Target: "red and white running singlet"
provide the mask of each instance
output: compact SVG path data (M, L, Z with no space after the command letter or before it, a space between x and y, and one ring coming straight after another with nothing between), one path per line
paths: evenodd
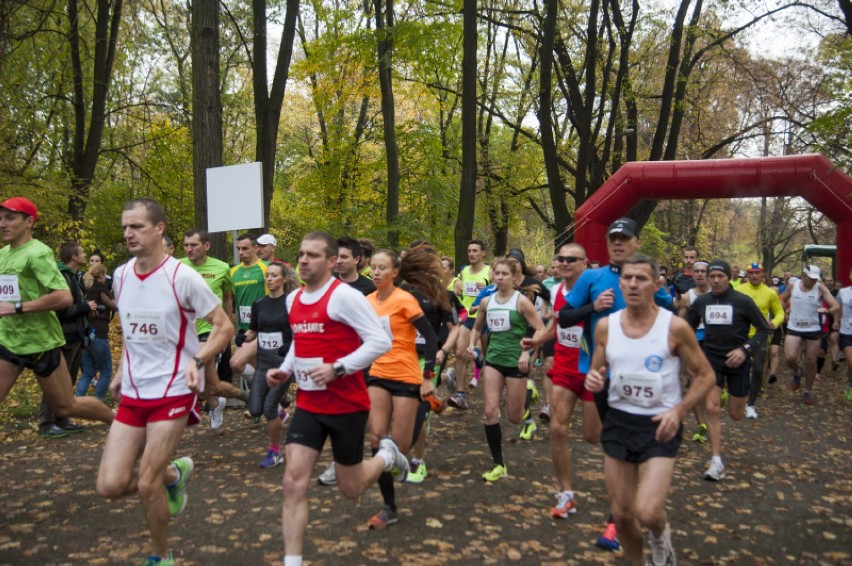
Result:
M554 362L552 368L548 372L548 376L552 378L555 374L570 376L583 376L578 367L580 353L583 341L584 322L565 328L558 325L558 313L567 303L566 298L568 290L563 282L554 288L552 292L554 316L557 320L556 329L556 339L554 345Z
M178 396L192 393L185 383L185 369L200 349L195 327L196 316L205 317L214 311L221 303L198 273L169 256L153 271L143 275L136 274L136 258L117 268L114 276L116 299L121 320L124 343L121 390L122 395L138 399L155 399Z

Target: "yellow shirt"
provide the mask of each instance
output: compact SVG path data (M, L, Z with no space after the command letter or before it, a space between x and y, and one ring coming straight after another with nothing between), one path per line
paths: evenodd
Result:
M751 297L765 318L772 324L774 328L777 328L783 323L785 314L778 294L775 290L762 283L757 286L748 283L744 283L735 288L737 291ZM752 327L749 332L749 337L751 337L756 333L756 328Z

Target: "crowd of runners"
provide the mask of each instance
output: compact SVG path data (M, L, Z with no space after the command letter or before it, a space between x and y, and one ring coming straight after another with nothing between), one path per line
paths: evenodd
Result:
M428 435L435 413L470 410L468 396L478 387L484 400L483 439L492 461L483 463L483 482L504 481L521 462L506 461L502 447L507 433L529 441L537 432L536 418L549 426L556 502L549 512L557 521L579 512L585 502L572 488L571 417L580 402L583 441L601 446L611 514L597 542L605 550L621 550L633 564L676 564L665 504L688 414L695 414L693 441L711 444L705 481L724 480L722 409L735 421L758 418L758 402L764 381L776 383L782 356L792 375L788 385L806 406L816 403L822 364L847 364L847 400L852 402L852 286L841 287L811 264L797 276L770 277L757 262L741 272L722 259L702 260L696 247L683 249L683 267L671 279L655 259L640 253L639 227L628 217L614 221L607 231L608 258L589 258L579 243L561 244L547 267L529 268L520 248L488 262L482 240L468 242L468 264L459 270L429 242L415 240L401 251L374 248L372 242L311 231L302 238L295 267L277 258L275 237L245 233L236 238L240 263L232 267L208 255L211 240L205 230L191 229L183 235L184 260L173 259L174 244L165 237L166 213L152 198L130 200L120 219L131 260L108 276L100 254L92 254L86 283L78 275L87 258L77 241L62 246L59 264L50 249L31 235L39 210L27 198L13 197L0 204L0 230L6 245L0 251L0 402L25 368L33 371L44 395L39 421L44 437L63 437L83 429L71 417L111 422L97 477L97 494L110 499L138 493L150 534L152 551L143 564L175 564L168 545L168 523L185 509L194 461L176 456L185 426L201 422L200 399L205 401L212 430L223 430L229 398L245 404L247 419L266 426L266 447L258 447L262 469L284 464L282 519L285 566L300 566L308 521L308 492L319 457L328 439L334 462L315 477L320 486L336 485L344 497L355 498L377 483L384 503L366 524L380 530L400 520L394 482L422 483L427 477ZM114 376L109 351L109 324L114 312L120 321L122 354ZM539 363L545 371L541 391L529 374ZM118 405L115 412L104 403L107 388Z

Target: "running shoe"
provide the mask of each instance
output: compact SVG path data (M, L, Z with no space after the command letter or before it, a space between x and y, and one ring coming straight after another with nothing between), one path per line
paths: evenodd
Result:
M468 403L463 393L457 392L448 400L448 404L453 407L458 409L465 410L469 409Z
M533 420L525 421L519 435L520 439L525 440L531 440L533 435L537 431L537 426Z
M384 449L390 452L391 457L391 461L386 465L385 470L391 473L396 481L400 482L404 481L409 471L409 463L407 458L402 454L394 440L389 436L385 436L380 440L379 445L380 450Z
M539 414L539 418L540 422L544 424L548 423L551 419L551 412L549 404L545 404L542 408Z
M707 436L708 430L707 426L704 424L698 424L698 431L692 436L692 440L695 442L703 443L707 442L708 438Z
M70 433L77 433L85 431L85 426L77 424L71 421L69 421L64 424L57 425L62 429Z
M72 432L64 429L54 424L47 427L43 428L38 431L38 436L45 438L63 438L68 436L72 434Z
M653 536L652 532L648 532L647 537L651 551L651 556L647 559L646 564L653 566L676 566L676 560L671 543L671 535L668 523L659 539Z
M822 381L823 379L823 377L821 373L816 373L814 378L816 382L817 381Z
M376 530L385 528L387 526L398 522L398 513L390 508L386 506L379 512L370 519L368 523L369 529L374 529Z
M791 381L788 386L789 389L794 392L799 390L801 386L801 374L793 375Z
M430 393L425 400L429 403L431 411L435 413L440 414L444 411L446 407L446 403L435 395L434 393Z
M288 409L284 408L279 405L279 409L278 416L282 424L286 423L290 417L290 413L289 413Z
M489 471L482 474L483 480L490 482L494 482L500 479L507 477L508 475L507 469L505 465L497 464Z
M186 507L188 498L186 492L186 488L194 469L194 465L193 460L189 457L182 457L175 460L171 463L178 471L179 477L175 485L171 486L166 485L166 493L169 509L170 516L173 517L180 515Z
M557 505L551 509L551 516L556 519L567 519L569 514L574 514L577 512L576 503L572 492L563 491L556 494L557 501Z
M722 408L726 407L728 400L728 392L726 389L722 389L721 394L721 401L720 403Z
M327 468L319 475L318 480L319 485L326 486L332 486L337 484L336 477L336 470L335 463L331 462Z
M168 553L165 558L161 558L153 556L149 556L142 564L142 566L175 566L175 561L173 557L172 553Z
M527 389L531 391L532 395L531 400L531 405L537 403L538 399L539 401L540 396L535 384L532 379L527 379Z
M259 463L259 467L264 468L269 468L277 466L283 463L283 458L280 451L276 451L269 449L267 453L265 458Z
M469 383L471 388L475 389L478 385L479 380L479 376L478 375L474 375L471 379Z
M447 390L451 396L455 394L457 390L455 376L455 368L449 368L446 372L446 384Z
M847 402L852 402L852 387L847 388L847 389L845 393L845 397Z
M748 419L757 419L758 417L756 410L753 405L747 405L745 412L745 417Z
M776 383L778 379L776 374L771 374L768 379L768 383L771 384L772 384Z
M224 413L227 401L225 397L217 397L217 406L211 410L210 417L210 428L213 430L217 430L222 426L224 418Z
M723 464L719 461L710 459L712 460L708 468L704 474L704 479L710 481L718 481L722 480L725 476L725 469Z
M621 546L617 536L617 530L615 524L612 522L608 522L602 535L596 540L596 546L603 549L616 552L620 550Z
M813 396L811 392L809 391L804 391L803 393L802 400L805 405L812 405L814 402Z
M428 474L425 462L421 461L417 464L416 468L410 471L405 479L406 483L419 484L424 481Z
M475 346L474 351L474 363L476 368L481 369L484 365L484 358L481 349Z

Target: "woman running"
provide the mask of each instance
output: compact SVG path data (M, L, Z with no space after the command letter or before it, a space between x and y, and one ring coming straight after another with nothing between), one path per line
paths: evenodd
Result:
M292 333L286 305L286 296L298 287L296 279L282 263L274 262L267 267L265 280L269 293L251 305L251 324L246 333L246 343L257 340L257 362L250 390L249 411L252 418L259 419L262 414L266 419L269 443L265 457L258 466L265 468L277 466L283 462L280 448L283 424L278 414L279 401L288 393L289 381L270 389L266 380L267 370L280 366L292 340Z
M415 297L410 293L396 286L396 281L400 277L435 302L448 310L447 297L441 278L441 268L438 256L428 246L419 246L408 250L404 261L392 250L379 250L373 254L370 264L373 280L378 290L367 297L392 340L392 348L374 362L370 368L367 382L371 405L368 423L371 444L374 454L378 449L380 440L389 433L393 421L391 435L402 453L407 453L411 446L418 407L421 400L426 400L434 389L433 378L437 344L436 334ZM379 484L384 502L384 508L369 520L369 528L380 529L398 521L392 474L386 472L379 477ZM425 368L421 371L415 341L417 331L423 336Z
M480 311L484 316L478 316L471 335L468 353L472 358L475 354L474 350L483 327L487 323L491 336L486 356L484 369L485 433L494 464L493 468L482 476L484 480L493 482L508 475L502 452L502 432L500 422L500 401L504 384L507 391L507 410L509 422L519 424L524 416L527 398L528 376L530 369L530 352L521 348L521 341L530 327L537 331L544 328L532 302L514 287L514 282L521 272L520 264L515 258L505 257L494 261L492 265L493 280L497 287L496 293L485 299L480 306Z

